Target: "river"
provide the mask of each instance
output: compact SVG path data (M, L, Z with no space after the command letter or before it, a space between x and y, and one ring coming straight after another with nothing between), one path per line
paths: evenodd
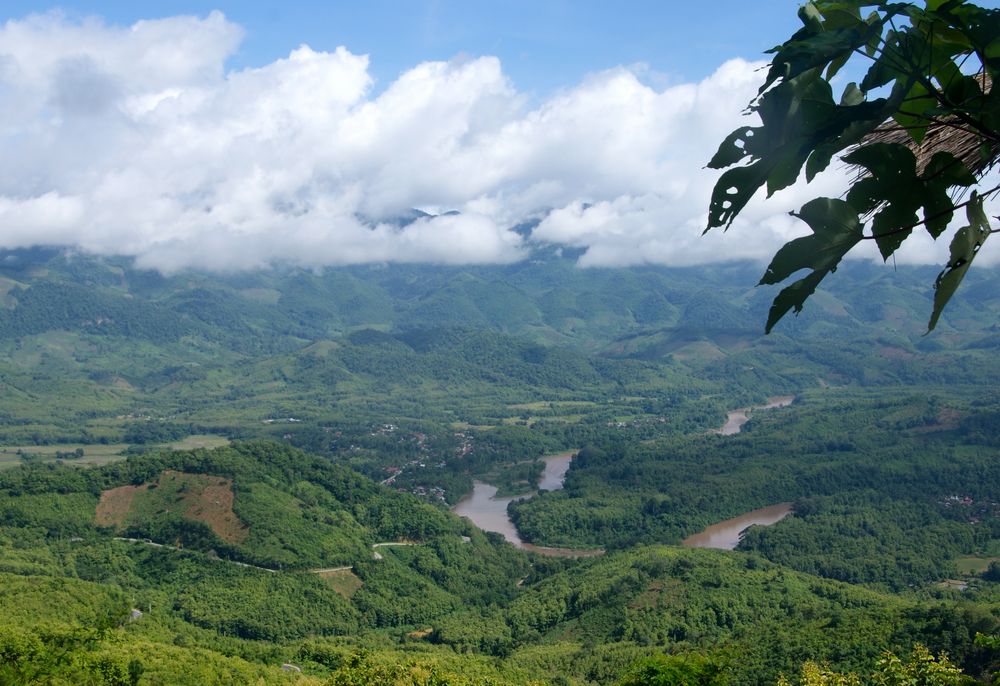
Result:
M499 498L495 497L498 487L477 480L473 482L474 486L473 491L462 498L453 508L453 512L469 519L478 527L483 530L499 533L513 545L523 548L524 544L507 513L507 505L517 497L507 497Z
M752 525L768 526L776 523L792 513L792 503L785 502L754 510L710 526L704 530L685 539L682 544L687 547L724 549L731 550L737 546L745 530Z
M731 550L737 546L745 530L752 525L770 526L792 513L792 503L780 503L751 511L739 516L710 526L703 531L684 540L683 545L689 547L711 548ZM772 397L763 405L742 408L728 412L726 424L712 432L721 435L733 435L740 432L754 411L765 410L789 406L795 399L794 395Z
M541 547L523 541L507 512L507 505L516 499L529 498L535 494L496 498L498 487L475 480L473 491L465 496L452 508L455 513L469 519L482 530L499 533L515 547L551 556L576 557L601 555L603 550L590 550ZM781 503L746 513L735 518L715 524L683 541L684 546L729 549L735 548L744 530L752 525L771 525L782 519L792 511L791 503ZM541 458L545 466L538 483L539 490L560 490L573 459L574 452L566 452ZM713 432L723 435L732 435L739 433L754 411L785 407L794 402L795 396L770 397L766 404L729 411L725 426Z
M538 490L559 490L563 488L564 481L573 459L575 452L565 452L541 458L545 465L542 475L539 480L538 485Z
M733 435L739 433L742 429L743 425L748 422L753 411L758 410L765 410L789 406L794 400L796 396L790 395L788 396L780 396L769 398L766 404L757 406L742 408L728 412L725 424L719 429L713 430L713 433L724 435Z
M473 491L461 499L453 508L453 512L469 519L482 530L500 533L505 539L516 547L552 557L574 557L595 556L603 554L603 550L584 550L538 546L523 541L507 513L507 505L514 500L532 497L532 495L496 498L497 487L480 481L474 481ZM562 488L565 476L570 466L574 452L566 452L541 458L545 466L537 488L547 490L558 490Z

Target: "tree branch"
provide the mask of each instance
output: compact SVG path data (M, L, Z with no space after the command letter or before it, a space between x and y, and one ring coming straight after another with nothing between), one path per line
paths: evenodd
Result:
M862 236L862 240L876 240L885 237L890 236L909 231L929 221L946 215L967 206L979 198L985 198L999 191L1000 191L1000 183L991 189L980 194L977 198L972 198L947 209L925 217L917 222L904 226L876 235ZM990 232L1000 231L999 228Z

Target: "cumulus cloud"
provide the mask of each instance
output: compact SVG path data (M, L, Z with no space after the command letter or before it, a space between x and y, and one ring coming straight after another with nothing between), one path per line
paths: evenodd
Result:
M372 262L495 263L523 259L536 241L583 248L583 266L615 266L642 263L686 265L747 258L765 259L804 227L786 214L819 193L838 194L844 173L835 171L807 187L795 186L766 201L756 197L729 233L702 234L714 172L702 168L719 141L737 125L760 80L759 64L733 59L702 82L656 89L625 67L598 73L533 105L507 79L498 60L490 57L418 64L376 94L365 55L297 47L285 58L261 67L227 72L225 65L242 40L242 30L217 12L204 18L176 17L120 27L93 20L73 22L56 13L7 22L0 29L0 249L42 244L71 245L90 252L134 256L140 265L169 271L190 267L224 270L288 263L314 267ZM925 242L910 249L904 259L942 261L942 247ZM513 228L526 221L541 221L528 241ZM417 207L439 215L400 222Z

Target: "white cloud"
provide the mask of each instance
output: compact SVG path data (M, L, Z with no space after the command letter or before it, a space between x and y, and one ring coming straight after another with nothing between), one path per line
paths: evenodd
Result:
M701 237L714 173L702 168L720 140L741 121L739 115L760 82L759 64L730 60L703 82L656 89L624 67L598 73L531 108L505 76L498 60L491 57L419 64L374 95L367 59L344 48L319 53L304 45L265 67L226 73L225 62L239 46L243 31L216 12L205 18L178 17L119 27L92 20L76 23L54 13L6 23L0 29L0 248L59 243L95 252L132 255L143 265L168 270L184 268L240 269L282 262L312 266L373 262L485 263L518 260L531 249L511 227L531 218L545 218L533 236L538 240L585 248L582 265L693 264L745 258L765 259L804 227L785 214L817 194L837 194L843 182L837 171L806 188L795 186L765 202L755 198L730 231ZM391 221L416 207L460 211L399 227ZM919 244L901 258L942 260L941 246Z

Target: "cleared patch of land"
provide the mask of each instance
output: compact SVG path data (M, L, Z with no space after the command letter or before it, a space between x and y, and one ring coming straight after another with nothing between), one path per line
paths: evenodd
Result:
M111 526L119 528L124 526L127 518L132 509L134 499L137 493L144 490L148 490L148 484L138 485L127 485L103 491L96 509L95 523L100 526Z
M119 530L124 528L132 521L143 521L172 513L207 524L216 535L228 542L240 542L249 535L248 529L232 510L234 497L231 480L223 477L198 474L190 474L168 470L160 475L156 482L137 486L124 486L102 492L95 514L95 523L102 526L113 526Z
M203 449L211 449L224 446L229 445L230 440L222 436L206 434L207 435L192 435L180 440L166 445L169 449L180 450Z
M483 424L473 424L462 421L455 421L450 424L450 427L454 430L458 431L475 430L485 430L495 428L491 425Z
M3 277L0 277L0 307L7 308L13 308L15 304L15 299L8 294L15 287L19 286L19 283L11 279Z
M956 567L959 573L963 575L976 575L981 574L987 570L991 562L995 562L1000 561L999 557L970 556L960 557L955 560Z
M969 585L967 581L954 579L945 579L937 584L938 588L949 590L955 590L964 591L968 589Z
M362 580L349 568L347 569L325 570L317 572L318 576L325 580L335 591L346 598L351 598L363 585Z
M124 460L127 456L120 454L131 446L123 443L105 444L90 444L72 443L69 444L0 446L0 469L13 467L30 462L49 462L61 460L67 464L83 466L98 466ZM177 450L210 449L229 445L229 439L218 435L203 434L205 435L192 435L178 441L153 447ZM83 451L83 457L67 456L74 453L79 449ZM56 456L63 453L63 457Z
M509 417L502 420L503 425L520 425L533 426L536 422L544 420L548 422L567 423L577 423L583 420L587 416L583 414L567 414L563 415L533 415L526 417Z

